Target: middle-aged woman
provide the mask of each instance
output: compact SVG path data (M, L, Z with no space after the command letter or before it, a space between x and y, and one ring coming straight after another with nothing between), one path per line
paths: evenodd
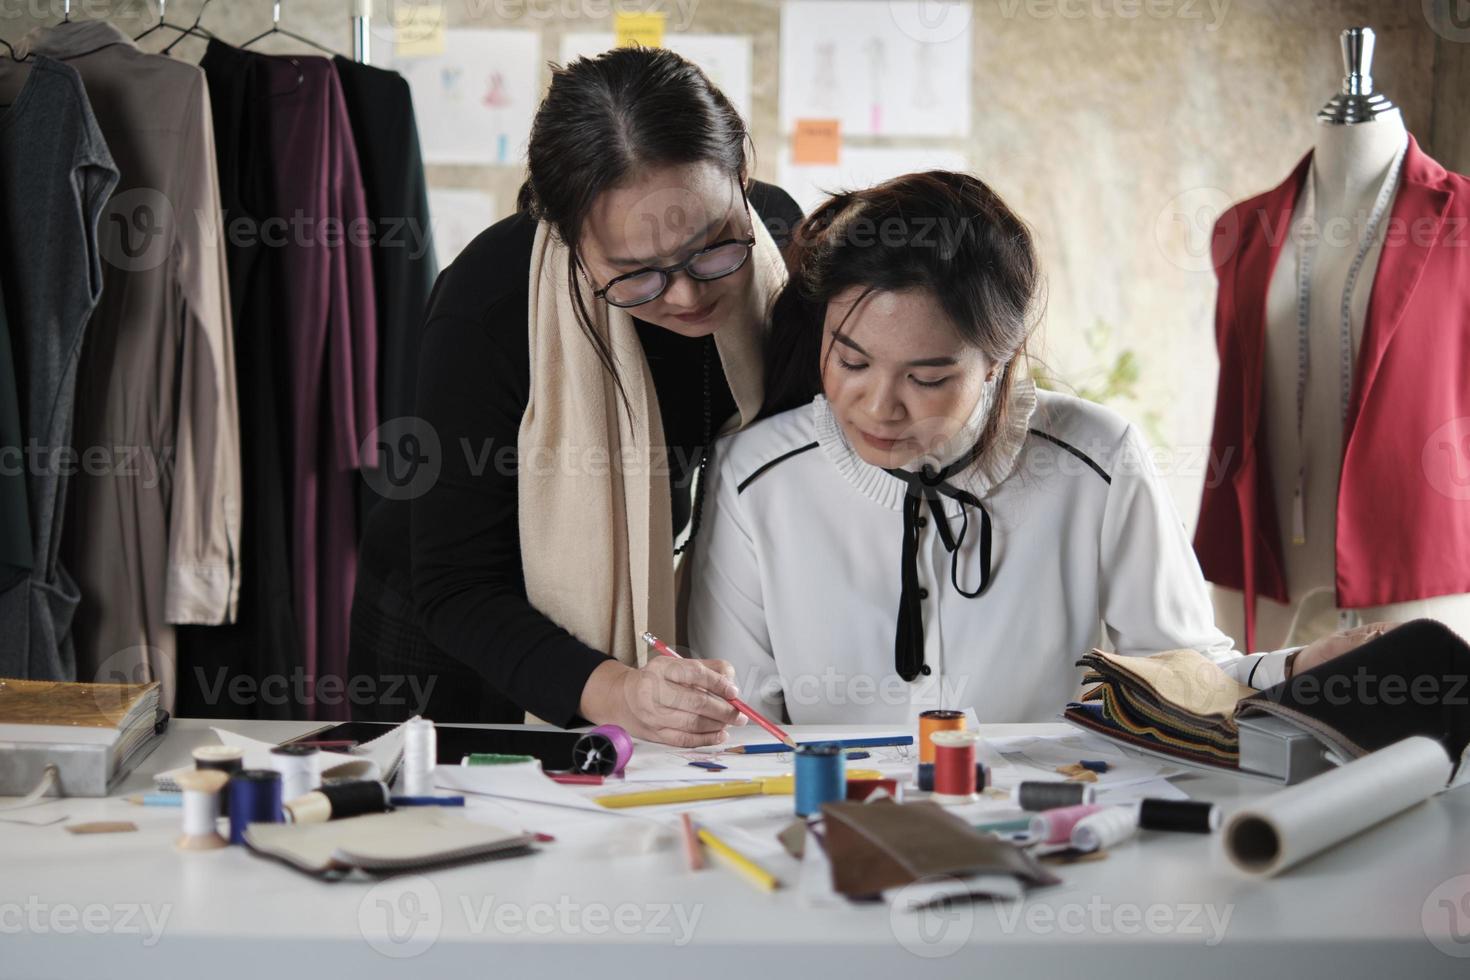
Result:
M533 124L518 212L481 233L439 277L422 331L413 446L432 477L424 491L375 507L363 543L353 613L351 674L377 679L378 702L356 716L387 720L418 711L437 721L521 721L525 712L555 724L619 723L636 736L681 745L713 744L742 719L719 696L735 693L724 665L646 656L638 639L644 629L673 638L676 626L675 540L699 533L701 502L690 494L715 434L753 421L763 399L761 349L768 307L785 280L779 249L801 212L780 189L750 180L747 130L729 101L698 68L667 50L619 49L557 69Z

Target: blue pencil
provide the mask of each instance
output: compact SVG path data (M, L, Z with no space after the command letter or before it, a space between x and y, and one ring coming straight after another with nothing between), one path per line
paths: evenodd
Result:
M914 740L912 736L903 735L899 736L883 736L828 740L811 744L832 744L845 748L863 748L913 745ZM733 753L756 754L767 754L793 751L790 747L781 743L762 743L736 746L728 750Z

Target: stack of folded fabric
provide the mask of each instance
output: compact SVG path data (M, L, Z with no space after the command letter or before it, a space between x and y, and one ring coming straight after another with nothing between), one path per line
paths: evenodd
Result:
M1235 769L1239 761L1239 737L1235 721L1236 703L1256 692L1236 681L1206 657L1192 650L1174 650L1147 657L1118 656L1094 649L1078 663L1087 669L1083 683L1094 685L1064 711L1067 720L1130 744L1194 763Z

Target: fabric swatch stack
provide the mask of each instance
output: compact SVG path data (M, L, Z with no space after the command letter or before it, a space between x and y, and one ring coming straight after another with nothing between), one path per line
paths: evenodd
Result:
M1083 683L1092 685L1064 713L1067 720L1136 746L1199 764L1237 768L1239 760L1239 737L1235 721L1236 703L1256 692L1237 682L1209 659L1192 650L1174 650L1148 657L1125 657L1094 650L1078 662L1087 669Z

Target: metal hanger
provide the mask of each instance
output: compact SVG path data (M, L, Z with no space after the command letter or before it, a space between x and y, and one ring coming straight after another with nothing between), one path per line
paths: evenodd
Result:
M334 56L336 52L306 37L280 27L281 11L282 4L280 0L273 0L272 28L244 42L239 47L246 48L264 38L273 34L279 34L290 38L313 47L329 56Z
M187 36L201 36L211 40L216 38L213 34L200 26L203 14L213 0L204 0L194 20L185 31L162 49L162 53L167 54ZM165 0L160 0L160 21L162 21L162 13Z
M182 26L166 21L166 12L167 0L159 0L159 20L134 38L134 42L138 41L160 29L167 29L179 32L179 37L169 44L170 48L185 36L192 35L209 39L214 38L212 34L198 26L198 18L192 25ZM204 8L209 4L208 0L200 10L201 16Z

